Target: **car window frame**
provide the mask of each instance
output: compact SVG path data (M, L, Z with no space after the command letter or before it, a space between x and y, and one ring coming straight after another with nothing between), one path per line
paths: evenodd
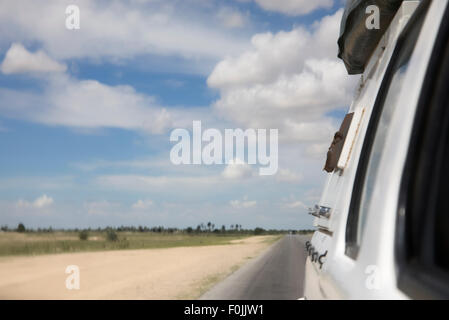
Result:
M423 159L428 163L430 159L435 160L435 167L428 170L434 173L442 159L432 159L436 152L447 146L442 146L440 140L428 144L429 137L441 135L440 123L433 122L429 126L429 119L433 119L436 113L441 111L444 107L441 101L449 101L449 91L444 92L438 85L449 80L449 3L446 8L427 69L416 112L407 157L402 176L396 222L395 255L398 271L397 284L399 289L411 298L420 299L430 299L449 298L449 279L447 274L443 274L436 268L432 268L431 264L425 263L423 250L435 250L430 246L429 231L421 230L423 240L412 236L416 226L416 213L423 208L430 209L422 212L420 218L424 220L423 224L436 216L436 204L432 202L438 200L421 197L417 198L415 193L419 192L418 183L424 183L420 187L423 191L430 181L430 176L422 180L418 180L425 174L421 171L423 164ZM449 116L445 118L440 122L449 125ZM445 133L447 138L449 133ZM419 245L419 249L415 248Z
M363 191L366 179L366 174L368 170L372 151L375 141L379 122L381 118L392 81L397 71L397 64L407 40L417 23L423 23L427 12L431 2L430 0L423 0L412 16L402 32L399 36L394 50L374 103L373 108L366 132L359 159L356 172L346 224L345 237L345 255L355 260L357 259L360 248L360 244L358 240L359 230L360 209ZM416 41L415 46L412 50L412 54L416 47Z

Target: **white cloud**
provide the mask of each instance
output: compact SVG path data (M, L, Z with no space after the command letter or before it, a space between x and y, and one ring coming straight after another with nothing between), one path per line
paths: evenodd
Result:
M31 203L27 201L21 199L17 201L16 206L19 208L24 208L31 207Z
M104 174L96 176L92 181L93 185L97 188L108 190L117 190L121 192L129 192L130 194L143 193L150 199L156 198L162 195L169 195L182 197L186 196L190 198L204 198L207 194L218 195L224 192L233 192L236 188L253 189L257 186L272 184L276 179L264 179L256 174L250 178L225 178L220 172L218 167L209 167L187 166L186 170L178 171L170 171L170 168L161 169L167 173L149 175L144 173L140 174Z
M230 162L225 168L222 173L222 176L227 179L245 179L250 178L253 174L251 167L251 166L247 164L243 161L239 159L238 159L230 161Z
M137 92L134 88L128 85L108 85L95 80L80 80L65 73L46 73L40 75L39 79L42 90L23 90L0 88L0 115L10 118L14 118L52 126L64 126L73 128L83 132L104 128L115 128L146 132L153 134L161 134L174 127L182 127L191 124L193 119L209 119L214 116L204 116L204 108L198 107L183 108L171 107L170 111L166 108L159 105L153 96ZM13 58L10 59L7 54L2 64L8 72L13 72L25 71L25 67L19 68L17 64L12 63ZM35 57L20 45L14 44L9 51L9 53L24 49L27 55ZM39 51L39 56L47 56L43 51ZM46 64L46 70L50 72L50 64ZM60 65L57 61L52 61L56 64ZM29 72L31 67L27 66Z
M153 206L154 202L151 200L139 200L131 206L133 207L131 208L136 209L147 209L152 206Z
M15 204L19 208L33 208L40 209L46 207L51 206L54 202L53 198L49 197L45 194L37 198L32 202L29 202L25 200L20 200Z
M85 202L84 204L84 208L89 215L109 215L117 212L121 205L118 203L114 203L104 200L102 201L97 201Z
M338 33L342 9L331 16L327 16L314 24L311 31L299 26L288 32L282 31L276 34L269 33L257 34L252 39L252 49L236 57L229 57L218 63L208 79L208 85L219 90L220 97L213 107L224 117L245 127L258 128L278 128L280 140L298 141L316 145L322 145L330 140L338 125L335 120L325 115L330 111L348 106L352 98L355 79L348 76L343 63L336 58Z
M275 177L277 181L282 182L294 183L298 183L301 182L302 178L302 175L298 173L292 171L288 169L279 169L278 172Z
M248 200L248 198L246 195L243 200L231 200L230 203L231 207L235 208L236 209L247 209L255 207L257 205L257 201L253 200Z
M306 209L308 208L303 202L299 201L295 201L287 203L286 202L283 206L284 208L291 209L298 209L298 208L302 209Z
M181 189L186 190L186 188L192 189L201 188L210 188L219 183L223 179L218 176L161 176L139 175L104 175L96 178L95 180L97 184L104 187L122 190L147 191L154 190L165 190Z
M61 74L42 79L44 91L40 93L29 92L21 90L0 89L0 97L2 101L0 112L3 116L22 119L48 125L54 125L88 129L105 128L118 128L132 130L140 130L152 133L162 133L171 126L171 114L164 108L157 105L153 97L138 93L131 87L126 85L112 86L106 85L94 80L79 80L72 78L65 74Z
M3 61L0 66L0 70L5 74L23 73L32 72L64 72L67 68L65 65L53 60L46 54L40 50L34 53L29 52L21 43L13 43L7 52Z
M53 176L49 177L45 176L26 176L17 176L15 177L5 178L0 180L0 190L16 190L24 191L22 190L34 191L37 189L41 190L50 191L58 190L67 189L73 186L74 182L74 176Z
M53 198L49 197L48 196L44 194L44 195L36 199L33 203L33 205L37 208L42 208L50 205L54 203Z
M330 146L331 141L328 142L311 144L307 147L305 151L307 155L317 158L324 156L327 152Z
M169 0L159 1L101 1L77 0L76 4L80 9L80 30L66 30L65 25L65 7L74 2L69 0L27 1L26 0L0 1L0 47L13 41L41 43L46 52L56 59L85 58L101 59L106 58L113 62L138 56L152 54L168 56L174 55L190 59L218 59L226 55L238 52L244 48L249 34L228 34L227 27L215 23L215 13L219 5L213 5L194 0L176 1ZM231 17L235 24L237 20Z
M288 15L295 16L304 15L312 12L318 9L323 8L331 8L335 0L270 0L254 0L257 4L267 11L271 11L278 12ZM247 2L252 0L237 0L243 2Z
M225 27L232 28L240 28L244 26L247 22L247 16L238 11L228 7L223 7L218 11L217 16L217 17Z
M302 15L307 14L320 8L331 8L333 4L334 0L312 0L314 1L306 0L255 0L260 6L266 10L275 11L283 13L289 15Z

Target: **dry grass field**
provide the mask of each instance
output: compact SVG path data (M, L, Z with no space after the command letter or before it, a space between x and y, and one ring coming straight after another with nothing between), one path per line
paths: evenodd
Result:
M32 255L75 252L133 249L169 248L174 247L193 246L222 245L231 243L234 240L246 237L242 235L217 235L208 233L202 234L171 233L135 232L117 232L118 237L117 241L107 241L106 232L90 232L88 240L79 240L79 233L73 232L53 232L49 233L39 232L29 232L25 233L9 232L0 232L0 256L21 255Z

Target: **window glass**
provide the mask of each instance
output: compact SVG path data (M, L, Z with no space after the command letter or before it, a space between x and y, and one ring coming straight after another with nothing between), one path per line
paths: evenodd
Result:
M434 235L434 241L433 245L435 249L433 256L434 256L434 263L437 267L445 272L449 277L449 199L448 195L449 185L449 170L443 168L441 176L438 188L438 195L435 216L434 231L432 232ZM449 132L446 132L445 150L441 162L445 163L449 156L449 147L448 142ZM446 104L448 100L446 97Z
M449 78L449 7L443 18L421 92L404 170L402 180L397 218L395 252L398 273L398 288L410 297L417 299L447 299L449 295L449 201L448 193L449 187L449 92L448 88Z
M356 258L366 224L367 218L368 210L373 201L383 201L383 195L374 193L375 187L378 183L377 180L380 162L382 157L389 128L394 112L398 103L399 96L404 87L404 82L409 66L410 60L418 38L423 22L425 15L421 13L416 18L412 18L398 41L389 66L375 102L366 134L360 158L353 190L346 232L346 255Z
M366 223L367 213L370 205L372 201L382 201L382 198L374 198L374 188L376 184L378 171L386 140L388 129L391 122L393 113L398 102L399 95L401 90L406 72L408 68L409 56L407 56L407 62L398 69L392 79L392 83L389 89L378 125L369 160L368 165L366 170L366 174L361 196L359 219L358 224L357 243L361 243L361 238Z

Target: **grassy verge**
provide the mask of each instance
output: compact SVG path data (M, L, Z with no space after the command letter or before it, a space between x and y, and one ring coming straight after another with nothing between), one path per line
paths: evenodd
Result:
M89 240L80 240L78 234L74 232L34 233L22 233L8 232L6 233L0 233L0 256L23 255L33 255L63 253L94 251L136 249L169 248L174 247L197 246L223 245L232 243L232 241L249 237L242 235L226 235L194 234L192 235L182 234L139 233L127 232L118 232L118 241L106 241L106 233L102 232L93 232L89 234Z

